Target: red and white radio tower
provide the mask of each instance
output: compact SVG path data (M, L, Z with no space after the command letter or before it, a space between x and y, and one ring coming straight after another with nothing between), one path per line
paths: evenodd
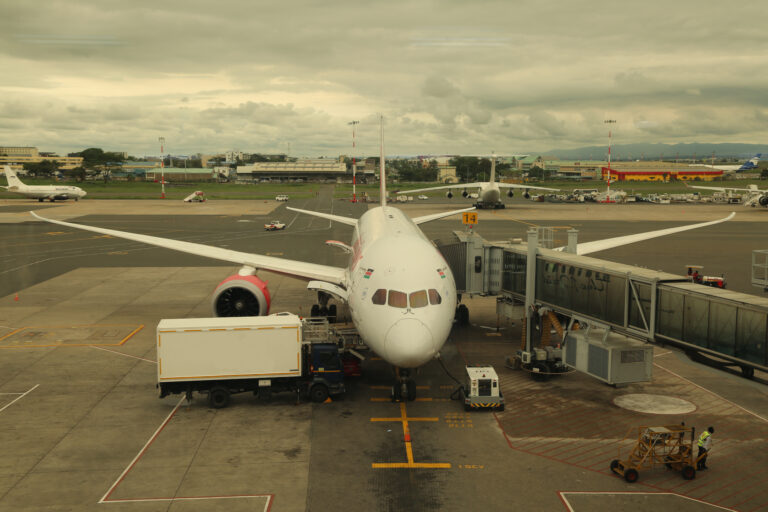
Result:
M356 204L356 167L355 150L356 146L355 135L355 127L360 121L353 121L348 123L348 125L352 125L352 137L353 159L353 168L352 166L353 174L353 197L352 202Z

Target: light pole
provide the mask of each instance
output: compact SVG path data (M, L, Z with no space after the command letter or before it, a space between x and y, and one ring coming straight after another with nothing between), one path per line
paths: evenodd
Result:
M164 151L165 137L159 137L158 140L160 144L161 154L161 199L165 199L164 178Z
M356 167L355 150L356 146L355 135L355 127L360 121L353 121L348 123L348 125L352 125L352 139L353 145L352 143L353 153L353 164L352 168L353 172L353 198L352 202L356 204Z
M611 163L611 131L609 127L609 134L608 157L608 175L606 197L606 202L611 202L610 195L610 186L612 174ZM609 124L614 124L618 121L609 119L604 121L604 123Z

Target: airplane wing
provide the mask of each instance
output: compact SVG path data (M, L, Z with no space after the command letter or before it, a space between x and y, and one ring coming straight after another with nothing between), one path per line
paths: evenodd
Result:
M411 220L418 225L423 223L461 213L475 210L475 207L468 208L457 210L428 215L424 216L416 217Z
M248 266L291 276L328 282L341 285L346 285L346 269L298 261L236 251L200 244L114 230L83 225L45 218L40 216L34 212L29 212L35 217L44 221L68 227L100 233L164 248Z
M353 226L356 226L358 223L357 219L319 212L307 210L300 209L291 207L286 207L286 209L330 220Z
M696 186L694 186L685 184L690 188L697 189L713 190L722 192L729 191L758 192L764 192L758 189L743 188L721 187Z
M521 189L519 188L530 189L535 189L549 191L558 191L561 189L558 189L543 187L527 185L504 183L497 182L496 185L500 188L514 188Z
M488 183L478 182L473 183L460 183L451 185L439 186L417 189L399 190L396 195L413 193L420 192L426 192L438 190L453 189L476 188L480 188L484 186L488 185Z
M728 216L718 220L682 226L637 234L623 236L591 242L581 243L577 244L577 255L584 255L621 246L654 238L717 224L730 220L736 215L734 211ZM560 247L556 249L562 251L566 247Z

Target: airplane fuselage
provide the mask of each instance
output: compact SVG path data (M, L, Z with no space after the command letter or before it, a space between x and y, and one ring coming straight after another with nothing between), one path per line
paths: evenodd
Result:
M492 205L501 202L501 193L498 185L494 182L484 184L484 186L480 188L479 194L479 198L482 203Z
M33 199L51 199L55 200L78 199L85 196L86 192L79 187L69 186L25 185L23 186L9 186L7 190L14 193L20 194Z
M431 360L442 348L451 330L456 304L456 289L454 279L443 257L413 221L397 208L384 206L371 209L360 218L352 240L352 251L348 268L348 304L352 319L362 338L371 349L391 364L404 368L415 368Z

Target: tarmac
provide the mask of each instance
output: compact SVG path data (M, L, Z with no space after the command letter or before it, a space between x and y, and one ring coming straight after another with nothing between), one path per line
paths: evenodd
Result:
M497 510L589 511L599 509L680 511L717 510L768 511L765 443L768 436L768 376L757 371L755 381L695 362L674 348L655 346L653 382L614 388L577 372L539 383L523 371L506 368L504 361L520 345L520 325L497 319L494 298L468 298L471 326L455 328L441 355L449 373L461 380L464 364L491 363L499 373L507 406L504 412L467 412L450 397L457 384L435 360L417 374L419 399L406 403L390 402L391 368L369 353L361 377L349 380L347 396L327 404L297 403L294 395L276 395L266 403L249 394L236 395L228 409L210 409L204 396L156 398L155 328L160 319L211 316L210 295L217 283L238 270L231 265L31 220L27 209L58 219L339 266L346 264L346 255L323 244L326 239L349 240L350 228L288 211L274 201L227 201L192 204L151 201L84 201L51 205L21 200L0 201L0 456L0 510L51 511L122 509L149 511ZM759 223L768 219L768 210L719 205L568 205L525 202L515 199L507 210L481 211L477 230L489 241L522 237L529 225L556 225L556 240L565 240L565 228L576 226L583 241L725 217L735 207L736 219L718 226L599 253L594 256L682 274L685 264L700 264L713 273L726 273L730 289L759 294L749 283L750 252L768 247L768 235ZM690 481L663 467L643 472L632 486L608 470L640 425L678 424L682 421L699 431L711 425L716 429L709 468ZM262 272L272 295L272 310L307 314L314 298L302 281ZM288 205L346 215L359 216L367 206L332 200L327 188L318 197ZM464 207L468 201L430 200L401 206L411 216ZM422 225L431 239L465 228L455 218ZM261 224L276 217L289 225L285 231L265 233ZM667 405L647 413L630 404L656 403Z

